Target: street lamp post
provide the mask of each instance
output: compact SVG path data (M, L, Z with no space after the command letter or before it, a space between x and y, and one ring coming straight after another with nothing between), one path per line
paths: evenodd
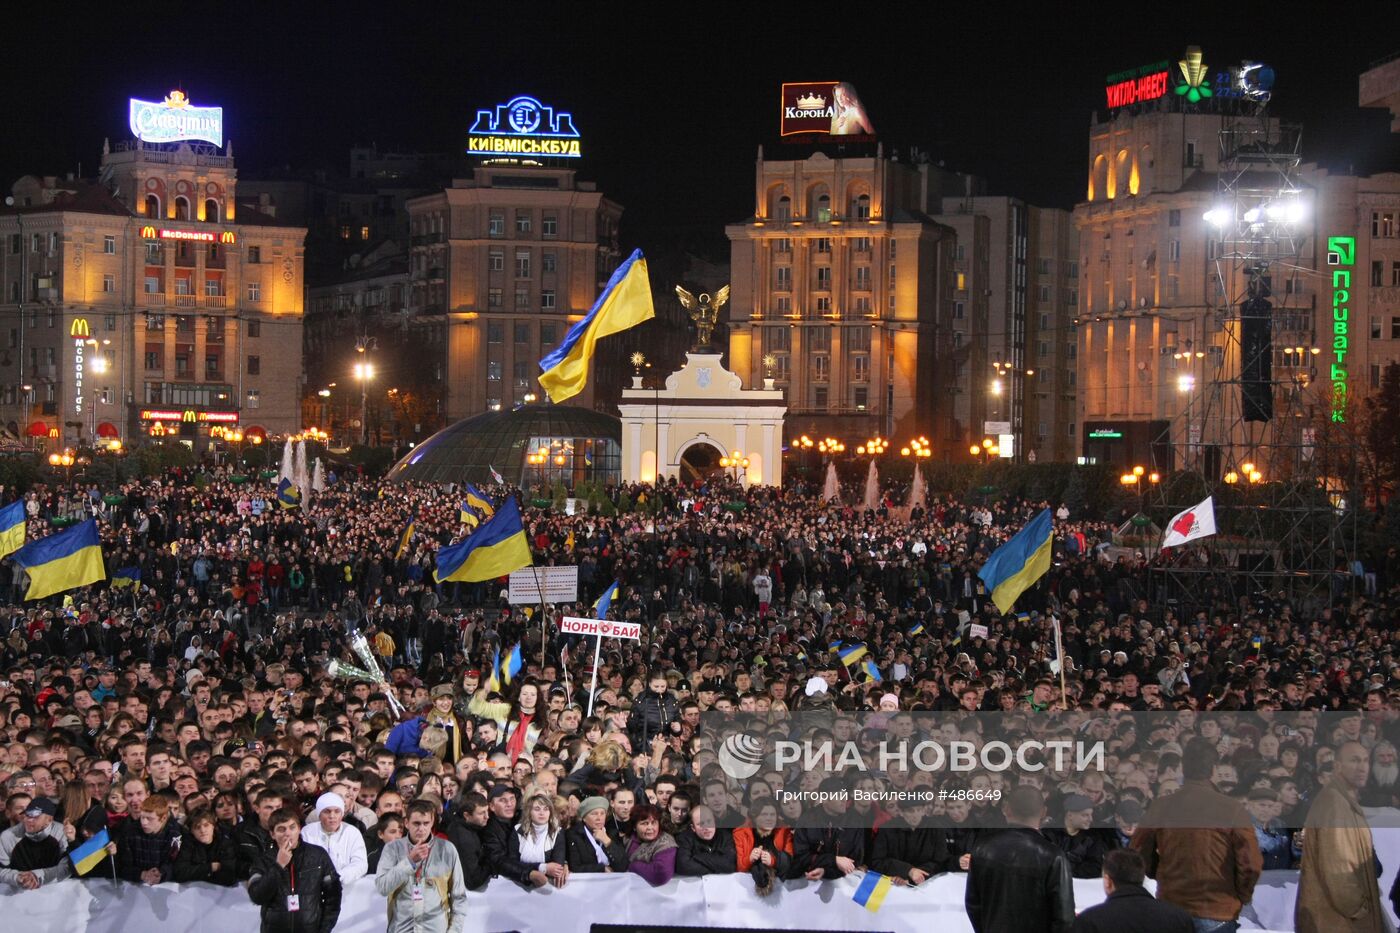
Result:
M721 457L719 462L721 467L727 470L732 470L731 478L738 482L749 466L750 462L749 458L745 457L742 452L736 450L731 456Z
M367 418L367 383L374 378L374 366L366 361L355 364L354 371L355 376L359 382L361 390L361 407L360 414L362 445L369 446L369 430Z
M91 419L91 442L95 449L97 442L97 402L101 397L100 392L94 394L90 405ZM95 375L101 375L107 373L108 367L106 358L99 354L94 357L90 365L91 372ZM95 346L96 341L89 341Z

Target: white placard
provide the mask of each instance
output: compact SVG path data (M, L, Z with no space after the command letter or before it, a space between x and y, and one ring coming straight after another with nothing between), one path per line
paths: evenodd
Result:
M976 624L969 625L968 633L970 638L981 638L985 639L989 637L989 630L986 625Z
M641 624L564 616L560 627L561 633L570 634L620 638L640 641Z
M530 567L510 573L508 600L511 605L545 603L554 604L576 602L578 598L578 566ZM544 591L541 599L539 589Z

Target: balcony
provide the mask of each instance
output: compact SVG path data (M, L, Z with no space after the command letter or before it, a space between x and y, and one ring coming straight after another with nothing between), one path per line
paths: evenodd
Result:
M145 306L157 306L164 307L167 303L167 295L163 292L143 292L139 293L138 303Z
M415 235L410 237L410 244L412 247L425 246L445 242L445 234L441 232Z
M198 301L197 296L188 294L176 294L174 297L174 303L175 307L193 308L197 306Z
M204 295L200 302L201 307L210 308L222 309L227 307L227 295Z

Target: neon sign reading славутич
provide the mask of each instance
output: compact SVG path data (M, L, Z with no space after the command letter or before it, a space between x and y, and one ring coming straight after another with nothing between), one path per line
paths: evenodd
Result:
M1332 345L1333 362L1330 367L1330 378L1332 385L1332 399L1331 422L1343 424L1346 420L1346 407L1348 396L1348 374L1346 358L1349 351L1349 302L1352 274L1350 270L1338 268L1332 271L1333 340ZM1327 261L1330 266L1353 266L1355 261L1355 237L1328 237L1327 246Z
M133 98L129 100L129 125L132 132L138 139L150 143L168 143L193 140L209 142L218 147L223 145L222 107L194 107L183 92L177 89L172 91L162 102L145 101Z

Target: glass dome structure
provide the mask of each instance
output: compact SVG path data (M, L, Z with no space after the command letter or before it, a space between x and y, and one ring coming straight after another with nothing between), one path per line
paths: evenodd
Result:
M570 488L580 481L615 483L620 479L620 418L578 407L538 404L522 406L509 411L489 412L459 421L441 430L419 444L389 470L387 478L395 482L492 483L491 469L497 470L506 481L523 486L561 481Z

